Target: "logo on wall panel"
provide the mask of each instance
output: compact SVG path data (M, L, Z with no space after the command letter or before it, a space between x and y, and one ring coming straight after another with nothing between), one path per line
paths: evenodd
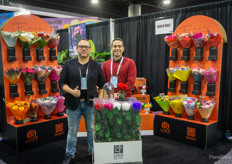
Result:
M29 130L27 133L27 139L29 139L24 142L26 143L31 143L39 141L38 140L37 132L34 130Z
M123 159L123 145L114 145L114 158L115 160L119 159Z
M162 132L168 134L170 134L169 123L168 124L166 121L162 122L161 126L163 128L159 130Z

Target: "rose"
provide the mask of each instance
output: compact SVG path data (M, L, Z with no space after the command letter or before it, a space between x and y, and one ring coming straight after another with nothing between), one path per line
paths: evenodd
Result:
M111 111L113 108L113 104L109 103L105 103L104 106L106 108Z
M125 103L122 103L122 110L127 111L130 109L131 104L127 102L123 102Z
M119 83L118 85L118 89L123 90L127 89L128 86L127 85L123 83Z
M114 110L116 107L119 111L121 108L121 103L117 102L116 101L113 105Z
M100 111L103 107L103 104L99 103L97 103L93 106L95 106L96 111Z

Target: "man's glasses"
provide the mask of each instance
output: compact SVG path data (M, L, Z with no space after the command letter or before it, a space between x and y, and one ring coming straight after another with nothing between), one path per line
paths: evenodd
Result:
M79 45L78 48L82 49L86 48L84 49L88 49L92 47L88 46Z

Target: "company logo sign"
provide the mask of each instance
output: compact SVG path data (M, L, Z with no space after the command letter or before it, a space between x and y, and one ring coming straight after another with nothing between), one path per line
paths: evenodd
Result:
M123 159L123 145L114 145L114 158L115 160L119 159Z
M166 121L162 122L161 126L163 128L159 130L162 132L168 134L170 134L169 123L168 124Z
M196 129L191 127L187 127L187 134L185 138L189 140L196 141Z
M27 133L27 140L24 142L29 143L37 142L38 140L38 138L36 130L29 130Z
M64 134L64 133L63 129L64 131L63 127L63 123L57 123L59 124L55 124L55 134L53 135L58 136L59 136L63 134Z

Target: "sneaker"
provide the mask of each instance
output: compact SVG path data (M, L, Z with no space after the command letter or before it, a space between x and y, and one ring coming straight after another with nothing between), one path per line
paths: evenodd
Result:
M65 156L65 158L62 163L63 164L70 164L70 163L72 159L73 158L69 156Z

